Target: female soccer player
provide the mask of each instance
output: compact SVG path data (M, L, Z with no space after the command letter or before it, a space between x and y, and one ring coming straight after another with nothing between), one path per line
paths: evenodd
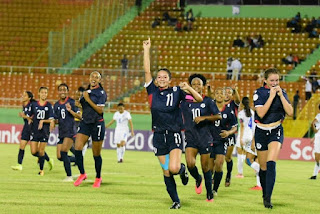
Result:
M203 102L195 102L191 96L187 94L186 100L182 102L181 109L183 114L185 130L186 150L186 160L188 169L190 173L196 180L195 190L197 194L201 194L202 190L202 176L200 175L196 166L196 157L199 152L201 159L201 165L203 173L205 180L205 184L207 192L207 202L213 202L212 181L212 173L209 167L210 154L211 150L210 147L213 142L210 126L214 126L212 122L216 120L221 119L220 113L214 101L210 98L203 95ZM203 94L203 89L206 84L206 79L203 75L199 74L194 74L189 77L189 83L194 90L200 94Z
M264 71L264 78L265 86L257 89L254 94L253 99L256 110L255 119L256 123L255 136L255 145L258 152L258 157L260 165L260 173L259 171L261 185L263 190L263 197L264 207L272 209L273 207L271 202L271 198L276 176L276 163L283 141L283 128L281 124L285 117L285 113L292 117L293 110L286 93L279 85L279 72L276 68L271 68Z
M145 85L148 94L152 117L152 128L154 132L153 141L154 152L158 159L163 170L165 185L166 183L167 190L174 204L169 209L180 209L180 201L177 193L175 181L173 175L180 174L183 184L186 185L188 181L188 175L184 164L181 163L182 146L183 142L181 136L182 117L180 107L179 109L180 101L185 99L186 95L186 91L190 92L194 99L201 103L204 99L194 89L184 82L179 85L181 86L169 87L171 80L171 72L167 69L163 68L158 71L156 76L157 86L154 83L150 69L150 51L151 43L150 38L143 42L144 54Z
M255 149L252 152L251 146L253 139L255 127L254 116L254 112L250 107L250 101L248 97L243 97L241 104L243 110L240 111L238 115L238 119L240 124L238 136L239 138L239 143L241 147L245 150L246 158L246 164L255 170L257 181L257 185L254 187L250 189L254 190L262 190L260 182L259 173L260 166L255 160L257 155ZM242 169L240 170L243 170L243 166Z
M233 111L230 105L225 105L225 88L217 88L214 93L216 104L221 113L221 120L216 120L212 129L212 133L214 141L212 145L212 149L210 157L211 157L209 168L214 172L214 177L213 181L214 185L213 189L214 195L218 195L217 194L223 174L223 165L227 149L228 141L230 137L234 137L234 134L237 130L237 121Z
M39 96L40 98L38 102L33 102L31 110L32 111L31 115L33 116L32 127L32 138L30 146L31 146L31 154L39 158L38 162L40 167L39 175L42 176L44 175L43 167L44 169L44 161L47 160L49 164L49 170L52 170L53 164L53 160L48 157L45 152L45 148L49 137L50 131L52 131L54 127L53 109L51 103L47 101L48 89L47 87L40 87L39 92Z
M59 99L54 105L54 116L56 124L59 124L59 141L57 144L57 160L63 161L65 170L67 177L62 181L67 182L73 182L72 174L71 169L70 160L68 156L68 152L73 144L73 138L77 131L74 128L74 119L76 118L81 119L78 109L75 105L75 101L68 96L69 89L67 84L63 83L58 86Z
M114 137L114 141L117 145L117 153L118 163L122 163L123 161L125 151L125 147L127 140L129 132L128 123L130 124L131 134L132 138L134 136L134 132L132 120L131 115L128 111L126 111L123 103L119 103L118 106L118 111L114 113L113 119L106 125L106 129L116 121L116 125Z
M314 143L315 163L315 164L313 176L310 177L310 179L316 179L317 176L320 169L320 130L320 113L318 113L312 123L312 127L315 133L314 139L310 142L313 143ZM320 104L318 107L319 111L320 109Z
M74 183L75 186L79 186L87 177L87 175L84 170L82 150L85 144L91 135L92 141L92 150L95 163L96 174L96 178L93 187L95 188L99 188L102 182L101 173L102 161L101 154L102 144L104 139L105 133L105 125L103 117L103 113L106 100L107 100L107 96L105 92L100 83L102 78L100 72L95 71L90 74L89 79L90 83L86 91L84 91L80 101L83 110L82 117L76 138L75 149L76 163L78 167L81 174L78 178Z
M31 111L31 106L34 101L32 92L28 91L24 91L22 97L21 97L23 105L22 112L19 112L19 116L24 119L24 124L23 129L21 134L20 147L18 155L18 163L16 166L12 166L12 169L15 170L19 170L21 171L23 169L22 164L24 156L25 148L27 144L30 140L31 132L31 126L29 123L32 121L30 117Z
M235 116L236 118L238 114L238 109L240 102L240 97L237 90L237 87L234 88L234 90L230 87L226 87L225 90L225 106L226 104L231 110ZM228 147L225 158L226 159L227 169L227 173L225 182L225 186L228 187L230 186L231 182L231 174L233 167L232 154L234 147L236 138L234 134L229 137L228 138L227 145Z

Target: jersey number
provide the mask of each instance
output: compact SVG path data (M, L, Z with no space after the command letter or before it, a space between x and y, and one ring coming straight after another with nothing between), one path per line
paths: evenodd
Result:
M220 126L220 120L216 120L215 122L215 126L218 127Z
M172 106L173 104L173 93L168 94L167 95L166 94L167 98L166 106Z
M45 118L45 110L37 110L37 119L39 119L40 120Z
M98 137L100 137L101 131L101 125L97 125L98 131Z
M61 109L61 115L62 119L65 119L66 115L65 109Z
M175 142L177 145L179 147L181 143L181 137L179 133L174 133L175 141Z
M193 115L193 120L197 117L199 117L201 113L199 108L196 108L191 110Z

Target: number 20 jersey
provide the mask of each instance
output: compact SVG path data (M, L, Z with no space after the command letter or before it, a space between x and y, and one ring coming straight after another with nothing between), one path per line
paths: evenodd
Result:
M49 128L50 130L50 124L48 123L43 123L43 126L41 130L38 130L38 128L40 120L54 119L53 118L53 110L52 106L50 102L46 101L47 102L43 105L39 105L41 104L38 102L33 102L32 105L32 113L33 117L32 128L32 133L34 137L43 136L44 136L48 137L50 133Z

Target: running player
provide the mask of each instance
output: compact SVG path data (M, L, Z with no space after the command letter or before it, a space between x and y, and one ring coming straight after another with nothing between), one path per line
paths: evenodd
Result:
M236 118L238 114L238 109L240 102L240 97L237 90L237 86L233 89L230 87L226 87L225 90L225 106L226 104L228 108L230 108ZM225 187L229 187L231 183L231 174L233 167L232 155L234 148L236 137L234 133L233 135L229 136L228 139L227 144L228 148L225 156L227 167L227 173L225 183ZM241 154L242 159L244 158L243 154L244 152L239 150L239 154Z
M143 42L144 54L145 85L148 94L152 117L152 128L154 132L153 141L154 152L158 159L163 170L164 179L167 189L167 191L171 198L173 203L170 209L180 209L180 200L177 193L176 184L173 175L180 174L180 176L184 185L188 184L188 174L185 165L181 163L182 146L183 143L181 135L182 117L179 106L181 101L185 99L186 95L185 91L190 92L195 99L200 103L204 99L185 82L181 83L180 86L169 87L171 80L171 72L167 69L163 68L158 71L156 78L158 87L155 85L150 70L150 51L151 43L150 38Z
M320 169L320 130L320 113L318 113L312 123L312 126L313 130L315 133L314 139L310 142L313 143L314 143L314 147L315 163L314 172L310 179L316 179L317 176ZM319 111L320 109L320 104L318 107Z
M202 171L204 176L207 193L207 202L213 202L212 181L212 173L209 167L210 154L211 150L210 147L213 142L210 126L214 125L212 122L216 120L221 119L220 113L214 101L210 98L203 95L203 102L194 102L193 97L187 94L186 100L182 102L181 109L183 114L185 130L186 150L186 160L188 169L190 173L196 180L195 190L197 194L201 194L202 190L202 176L200 175L196 166L196 157L199 152L200 154ZM203 94L203 89L206 84L206 79L203 75L199 74L194 74L189 77L189 83L194 90L200 94Z
M75 134L74 123L75 118L81 119L78 109L75 105L75 101L68 96L69 89L67 84L63 83L58 86L59 99L54 105L54 113L55 123L59 125L59 141L57 144L57 160L63 161L65 170L67 177L62 181L67 182L73 182L72 174L71 169L70 160L68 156L68 152L73 144L73 138Z
M123 103L119 103L118 106L118 111L114 113L113 119L106 125L106 129L116 121L116 125L114 137L114 141L117 145L117 155L118 163L122 163L123 161L125 151L125 147L127 140L129 132L128 123L130 124L131 134L132 137L134 137L134 132L132 120L131 115L128 111L125 110L125 107Z
M255 119L256 123L255 136L255 145L257 150L260 167L260 173L259 171L261 185L263 190L263 200L265 208L272 209L273 206L271 202L271 198L276 177L276 164L283 140L283 128L281 124L287 114L292 117L293 113L293 109L286 93L279 85L279 72L276 68L271 68L264 71L264 78L265 86L256 90L254 94L253 99L256 110Z
M31 120L30 116L31 110L31 106L34 101L32 92L28 91L24 91L22 97L21 97L23 105L22 112L19 112L19 116L24 119L24 124L23 129L21 134L20 147L18 155L18 163L16 166L12 166L13 171L14 170L19 170L21 171L23 169L22 164L24 156L25 150L25 148L27 144L30 140L31 132L31 126L30 124L32 120Z
M105 125L103 117L104 108L107 96L100 82L102 78L100 73L94 70L90 75L89 79L90 83L86 91L84 91L80 101L83 110L82 117L76 138L75 148L76 162L77 165L81 174L78 178L74 183L75 186L79 186L87 177L84 169L82 149L87 141L91 135L92 141L92 150L95 163L96 174L96 178L93 187L95 188L99 188L102 181L101 174L102 160L101 155L102 143L104 139L105 133Z
M38 102L33 102L31 108L31 114L33 120L32 123L32 137L30 147L31 145L31 154L39 158L38 160L40 169L38 174L43 177L44 173L43 169L44 167L44 161L47 160L49 164L49 170L52 170L53 164L53 159L50 159L45 152L45 148L47 144L50 132L54 127L53 109L51 103L47 101L48 89L47 87L40 87L39 92L39 96L40 98Z
M216 196L218 191L223 174L223 164L225 160L225 157L227 149L228 142L230 137L234 137L234 134L237 130L237 121L233 111L229 105L225 105L225 88L217 88L214 93L216 104L221 113L222 119L214 121L214 126L212 126L212 133L214 141L212 145L210 168L214 173L213 184L214 182L213 192Z

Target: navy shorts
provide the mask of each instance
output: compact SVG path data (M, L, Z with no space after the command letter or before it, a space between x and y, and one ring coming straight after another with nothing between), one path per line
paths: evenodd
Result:
M185 136L186 146L184 147L189 148L187 147L192 148L198 149L198 153L199 151L200 155L202 154L209 154L210 152L210 147L213 140L212 138L205 137L202 139L196 139L196 138L193 134L189 132L185 132Z
M214 158L215 160L216 155L225 155L227 150L227 146L228 147L226 142L222 140L220 141L215 141L211 146L211 151L210 158Z
M268 145L269 143L274 141L279 142L282 144L284 139L283 129L282 125L279 125L279 126L273 129L269 130L264 130L258 127L255 128L255 145L257 150L260 151L264 151L268 150Z
M234 146L235 144L235 135L234 134L230 136L228 136L227 141L227 143L226 141L228 148L230 146Z
M39 130L38 132L35 132L32 134L31 141L36 142L42 142L47 143L49 138L49 133L44 132L43 130Z
M24 125L23 128L21 135L21 140L29 141L31 138L31 133L32 135L31 130L31 129L30 125Z
M167 131L163 133L154 133L153 138L153 144L155 156L160 156L164 155L169 154L171 150L175 149L179 149L182 150L183 148L183 141L182 137L181 132L171 132Z
M75 138L73 137L62 137L64 138L59 138L59 142L58 140L57 144L63 144L64 139L67 138L71 138L74 142L75 140Z
M90 124L83 122L85 121L81 121L78 129L78 133L80 133L86 135L90 137L91 135L92 141L100 141L104 140L105 134L105 125L104 121L100 121L95 123L88 123Z

